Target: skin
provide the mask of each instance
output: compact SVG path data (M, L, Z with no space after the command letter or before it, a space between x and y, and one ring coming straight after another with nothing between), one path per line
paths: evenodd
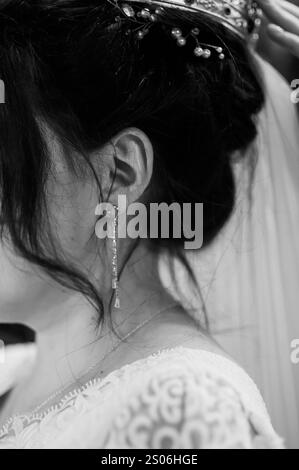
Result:
M264 13L270 22L267 26L267 31L271 39L280 45L284 47L290 52L299 58L299 7L291 3L284 0L257 0L257 1Z
M95 312L81 295L62 288L36 268L17 256L7 242L0 246L0 266L5 275L0 277L0 322L16 322L25 323L36 330L39 350L37 363L29 377L18 385L0 408L0 425L12 414L31 410L63 386L72 390L96 375L95 371L89 376L84 375L85 370L98 363L118 340L112 335L108 324L97 330ZM177 305L161 285L158 274L158 259L142 244L134 253L121 277L121 311L113 310L112 319L115 329L123 337L147 319L153 318L127 342L122 344L99 365L104 376L123 365L139 359L157 350L181 344L225 354L218 345L201 333L183 309ZM94 211L100 199L99 191L91 175L76 176L66 167L58 140L47 127L43 127L52 158L52 171L47 184L48 201L51 224L60 251L76 265L87 272L100 288L103 301L108 302L111 292L111 246L102 244L94 235L96 221ZM109 195L108 201L115 204L119 194L126 195L129 203L140 200L148 185L152 175L153 159L153 149L146 135L137 129L126 129L112 140L112 144L100 149L90 157L101 183L104 195ZM265 15L270 22L266 29L271 38L299 58L299 7L283 0L257 0ZM131 240L121 240L119 247L120 264L130 246ZM111 188L116 163L117 176Z
M38 360L32 373L13 390L0 410L0 425L11 415L33 409L62 387L73 390L96 375L96 369L90 374L83 373L91 366L97 364L119 340L111 333L109 324L104 324L99 332L96 326L96 314L88 302L80 295L69 290L64 289L26 261L17 257L9 244L1 244L0 249L0 266L5 275L0 277L0 322L18 322L27 324L38 332ZM122 344L98 366L103 372L103 376L120 367L160 349L182 345L223 353L218 346L204 336L182 308L176 304L159 282L157 257L144 244L137 248L121 276L121 310L112 310L112 320L117 333L124 336L146 320L151 320L127 342ZM92 175L76 176L65 165L61 148L55 136L46 128L45 134L51 154L52 170L46 187L51 225L55 234L57 246L74 264L80 266L100 288L102 300L107 303L111 295L111 240L107 244L95 237L96 218L94 212L100 198L99 190ZM109 195L109 202L116 203L119 194L126 194L129 203L139 200L148 186L152 175L153 161L153 149L146 135L138 129L126 129L114 138L112 143L90 156L100 181L105 196ZM121 264L132 240L119 240L119 255ZM116 177L112 186L115 164L117 169ZM54 402L48 403L46 408L58 401L58 396Z

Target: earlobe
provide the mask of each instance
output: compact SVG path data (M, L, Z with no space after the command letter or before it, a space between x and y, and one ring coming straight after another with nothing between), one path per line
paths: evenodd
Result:
M129 128L118 134L113 140L115 172L110 195L112 202L116 203L118 195L126 195L129 204L140 199L151 181L153 169L153 148L151 142L144 132L136 128Z

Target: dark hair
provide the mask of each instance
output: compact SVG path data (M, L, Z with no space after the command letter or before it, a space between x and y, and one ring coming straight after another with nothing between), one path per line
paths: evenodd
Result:
M0 174L2 239L7 234L18 253L29 261L41 267L58 282L85 295L103 316L102 303L96 287L84 274L79 272L57 252L53 238L45 226L47 207L45 185L50 167L49 155L38 118L46 122L59 138L65 150L65 157L73 170L79 163L89 166L88 153L108 142L118 131L132 126L142 129L151 140L155 153L154 174L147 194L150 201L161 202L204 202L204 245L208 244L225 224L233 209L235 192L231 158L233 152L245 150L256 136L255 116L263 105L263 93L246 46L234 35L204 16L166 10L165 21L186 31L195 26L199 27L202 42L224 46L226 57L223 61L216 56L202 60L193 54L194 44L178 47L168 31L160 24L154 24L145 38L140 42L134 34L128 34L130 19L123 21L115 28L116 7L108 0L0 0L0 78L6 83L6 104L0 107ZM168 250L182 257L183 238L164 241L160 239L152 241L156 247ZM74 161L72 149L77 150L78 160Z

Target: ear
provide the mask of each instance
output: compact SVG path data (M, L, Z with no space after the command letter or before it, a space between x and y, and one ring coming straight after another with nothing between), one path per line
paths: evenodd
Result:
M136 128L128 128L115 136L110 143L101 150L101 167L104 173L103 192L106 200L113 204L117 204L118 195L126 195L128 204L139 200L147 188L152 177L153 169L153 150L152 145L146 134Z

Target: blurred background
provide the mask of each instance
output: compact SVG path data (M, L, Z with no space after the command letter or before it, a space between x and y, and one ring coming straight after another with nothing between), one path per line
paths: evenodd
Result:
M268 59L280 72L286 78L289 83L294 79L299 77L299 60L295 58L284 49L273 42L269 38L265 32L265 25L268 23L264 19L264 26L261 31L259 44L258 49L262 56ZM299 0L290 0L290 2L298 6L299 6Z

